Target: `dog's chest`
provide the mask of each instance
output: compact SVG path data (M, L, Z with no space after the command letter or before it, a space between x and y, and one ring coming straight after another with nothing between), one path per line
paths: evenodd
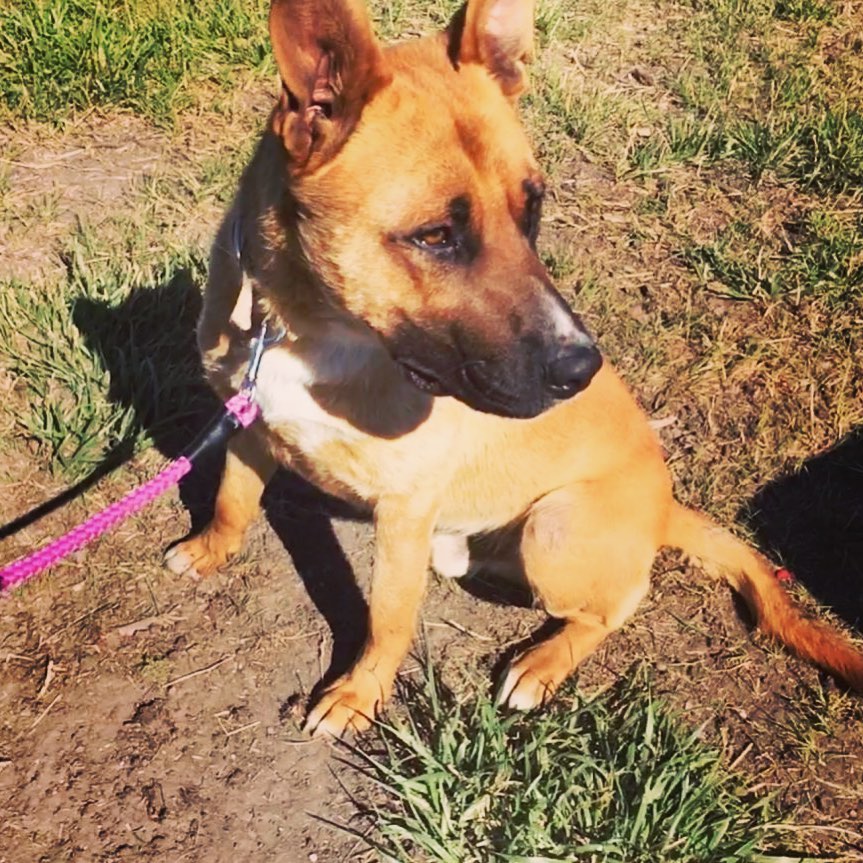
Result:
M275 440L275 454L318 486L339 497L371 504L387 492L397 491L409 478L404 466L404 449L409 448L414 431L423 425L429 407L427 398L405 381L403 375L375 339L341 330L337 337L268 350L262 359L257 386L257 398L264 420Z
M294 448L308 458L314 459L323 447L332 443L358 444L364 436L348 422L325 409L311 392L317 380L314 370L306 360L286 350L271 350L264 353L259 373L256 396L264 421L282 437L290 448Z

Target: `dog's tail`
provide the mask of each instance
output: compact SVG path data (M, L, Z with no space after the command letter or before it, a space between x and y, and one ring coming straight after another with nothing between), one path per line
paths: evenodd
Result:
M760 630L783 643L798 655L844 681L854 690L863 692L863 656L841 632L824 623L808 619L777 580L774 567L764 558L743 542L705 516L674 502L667 529L666 544L680 549L699 560L709 572L722 577L743 597L755 617Z

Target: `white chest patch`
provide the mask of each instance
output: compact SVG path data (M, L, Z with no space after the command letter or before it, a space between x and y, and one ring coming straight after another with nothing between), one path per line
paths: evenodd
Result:
M316 448L334 440L357 440L362 434L343 419L324 410L312 396L309 389L315 383L316 377L313 369L301 358L283 349L270 349L262 357L257 386L256 397L266 424L289 432L292 443L305 453L312 454Z

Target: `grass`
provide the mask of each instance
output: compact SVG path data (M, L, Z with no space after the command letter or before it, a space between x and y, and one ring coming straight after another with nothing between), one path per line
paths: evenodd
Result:
M824 1L820 0L774 0L773 7L773 13L777 19L782 20L801 22L824 22L832 20L835 14L835 4L829 0Z
M404 38L406 33L420 31L424 32L432 29L445 27L461 4L460 0L430 0L426 3L420 4L398 0L370 4L370 11L377 33L385 40Z
M672 31L686 42L685 59L667 82L679 105L660 125L654 137L632 154L631 166L637 173L695 159L703 163L734 159L742 163L756 182L769 172L818 192L839 193L858 188L863 178L863 100L863 62L852 52L824 63L824 47L831 35L840 36L853 20L853 13L840 22L833 3L814 0L758 0L749 4L732 0L670 4L684 10ZM670 46L660 39L658 50L667 51Z
M847 693L826 690L819 682L812 685L799 685L791 698L787 698L787 713L777 723L779 733L800 758L806 762L814 761L822 765L826 764L825 752L829 751L829 746L824 746L824 740L839 735L846 724L858 721L859 705L855 708L854 702Z
M384 859L404 863L476 863L580 860L637 863L757 860L770 837L768 802L746 792L744 780L722 768L721 757L652 695L647 675L637 671L608 691L590 697L568 688L550 709L539 714L505 716L486 698L461 701L426 668L424 682L405 693L405 716L377 727L375 755L355 749L363 771L372 778L384 796L372 809L377 848Z
M203 277L203 258L189 253L169 253L143 265L138 258L139 250L131 250L128 256L102 254L93 236L82 232L67 250L68 278L35 293L29 285L14 281L0 285L0 357L7 372L14 375L31 410L20 415L17 431L34 444L36 454L57 473L73 481L81 478L106 461L126 458L179 425L200 409L200 377L191 336L198 304L196 285Z
M236 88L238 74L270 74L273 70L265 24L267 3L263 0L119 0L24 0L0 8L0 99L6 115L51 122L60 121L71 113L97 106L112 106L133 111L161 123L171 122L179 111L194 105L203 88Z
M843 220L828 212L815 210L785 228L783 247L764 251L752 261L751 246L755 229L748 222L735 222L722 231L715 242L686 250L685 258L704 284L713 285L720 293L733 299L773 298L788 294L798 302L805 296L816 297L831 307L856 302L863 287L863 217L859 213Z

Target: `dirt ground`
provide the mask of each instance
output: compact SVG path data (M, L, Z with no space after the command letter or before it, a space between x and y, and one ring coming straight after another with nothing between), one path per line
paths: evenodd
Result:
M11 863L112 860L243 861L292 863L373 860L361 842L326 822L352 823L356 810L349 796L368 793L334 745L306 740L298 728L309 694L320 678L344 668L362 636L361 621L371 555L370 530L290 477L280 477L266 497L266 516L254 529L247 551L224 572L201 583L175 577L160 567L161 551L202 518L213 495L214 471L166 497L39 581L0 600L0 862ZM643 659L653 666L657 689L738 769L755 778L759 793L776 795L777 808L793 816L787 846L836 855L836 859L863 859L863 711L812 669L754 639L728 591L670 555L657 562L655 587L634 620L585 664L579 679L587 689L608 683ZM122 118L94 120L65 135L42 141L13 132L3 141L18 207L50 193L51 211L27 224L4 224L2 264L20 277L63 272L55 241L82 212L133 207L141 181L186 145ZM434 579L423 612L423 630L432 659L446 677L487 688L499 659L542 623L543 615L481 584L458 584ZM7 524L63 491L65 483L33 461L25 440L13 433L16 381L4 373L0 523ZM67 528L157 470L162 455L151 450L41 519L5 531L1 554L5 562ZM673 396L653 416L677 418L661 432L676 461L689 458L703 419ZM580 188L625 209L626 195L586 164L579 168ZM190 236L208 236L220 208L211 202L190 218ZM594 261L619 254L612 239L591 245ZM550 225L578 250L583 221L572 221L572 231ZM633 302L629 327L651 312L648 302ZM661 369L641 376L648 405ZM568 212L564 186L550 216Z

